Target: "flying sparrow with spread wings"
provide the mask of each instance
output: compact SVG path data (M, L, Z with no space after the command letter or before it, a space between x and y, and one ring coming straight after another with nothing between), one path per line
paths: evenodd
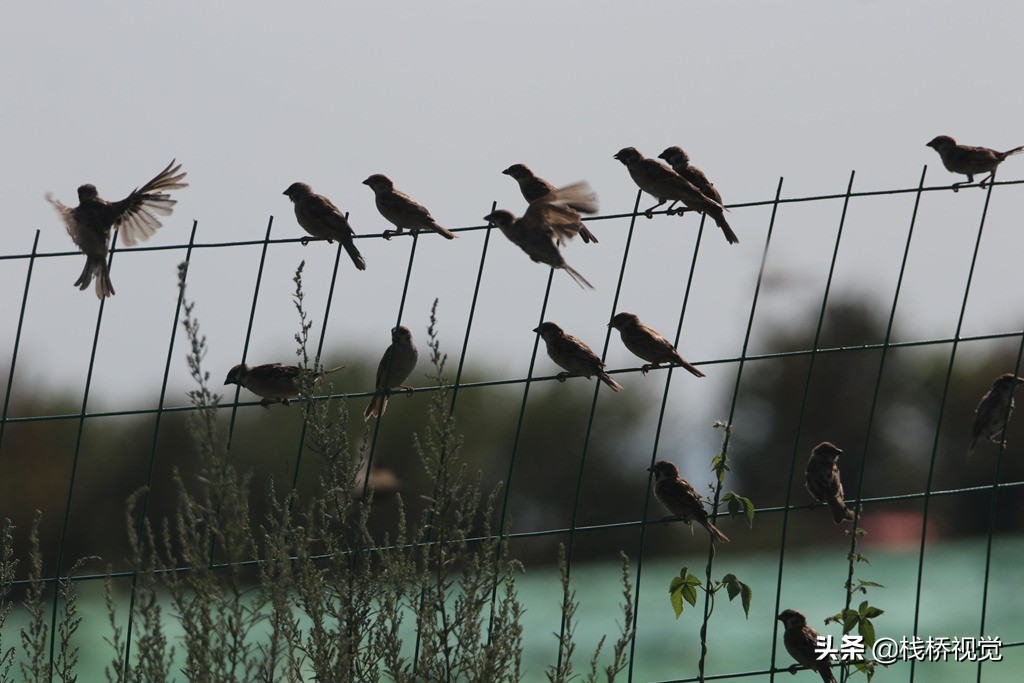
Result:
M688 209L703 212L710 216L721 229L729 243L738 243L739 239L731 228L724 216L724 208L719 202L703 193L693 184L659 161L646 158L633 147L626 147L613 156L626 166L632 178L639 188L658 199L658 203L643 212L651 219L653 210L670 200L669 213L677 202L682 201Z
M653 490L655 496L674 518L680 519L689 524L695 520L708 531L713 541L729 542L729 538L712 523L700 498L691 484L680 476L678 469L672 462L662 460L655 463L648 471L655 475Z
M501 172L516 180L520 188L521 193L528 203L532 203L557 189L554 185L535 175L530 168L523 164L514 164ZM573 224L567 223L553 226L559 245L564 240L568 240L578 234L584 243L598 243L597 237L579 220ZM583 213L596 213L596 208L590 209L591 204L585 200L578 204L571 201L565 204L566 208Z
M544 322L532 331L539 334L545 342L548 355L558 365L567 371L558 374L558 380L563 383L568 376L583 376L589 379L592 376L596 376L614 391L619 392L623 388L603 370L605 366L598 355L579 339L568 334L558 325L552 322Z
M140 188L135 189L125 198L116 202L109 202L100 198L94 185L85 183L78 188L79 205L71 209L47 193L46 198L53 204L64 220L68 232L77 246L88 257L85 266L75 285L81 290L87 289L93 278L96 278L95 291L99 299L116 294L110 280L107 259L112 228L117 227L124 245L132 246L151 237L162 224L157 216L169 216L176 201L171 199L167 191L187 187L189 183L181 182L186 175L173 160L164 170Z
M620 312L614 316L608 326L619 330L622 341L630 352L649 363L641 366L641 371L644 375L651 369L660 368L662 363L681 366L696 377L705 377L705 374L683 359L671 343L656 331L642 323L636 315L626 312Z
M805 471L805 478L806 488L816 500L827 504L832 514L833 520L837 525L845 521L853 521L855 512L845 505L844 492L837 463L842 450L829 442L822 442L813 449Z
M797 663L818 674L824 683L837 683L831 672L830 664L833 659L831 655L824 659L819 659L816 650L819 636L818 632L807 624L805 616L796 610L788 609L777 615L777 620L781 621L785 627L784 636L784 644L788 652ZM790 673L796 674L796 665L790 667Z
M345 216L328 198L313 192L308 183L294 182L283 193L293 202L296 218L300 226L311 236L325 239L330 243L336 240L341 244L358 270L366 270L366 264L364 259L354 244L354 233ZM308 237L302 240L303 245L308 244Z
M972 427L972 433L968 456L972 455L977 443L981 438L997 444L1002 442L1008 420L1015 406L1012 394L1015 387L1024 382L1022 378L1018 377L1011 373L1006 373L996 378L990 390L984 395L976 409Z
M280 403L288 407L291 399L299 395L300 391L299 378L301 372L299 366L275 363L255 366L240 364L230 368L223 385L234 384L244 387L253 393L262 397L261 405L266 408L275 403ZM323 371L320 375L331 374L347 367L341 366Z
M985 188L987 183L994 180L997 167L1009 156L1024 152L1024 145L1004 152L1000 152L988 148L962 145L958 145L954 139L948 136L939 135L926 144L939 154L946 169L953 173L968 175L968 181L953 184L952 188L956 193L960 186L972 182L975 174L990 173L987 177L980 182L980 187Z
M410 330L403 326L397 326L391 330L392 343L383 354L376 373L375 393L364 413L364 421L384 414L391 390L396 387L407 391L411 397L413 387L403 384L412 373L418 361L418 352L413 342Z
M373 190L377 209L384 218L397 227L394 231L384 231L384 239L390 239L393 235L400 234L405 229L415 232L422 230L431 230L439 233L447 239L453 239L457 237L454 233L438 224L427 209L405 194L394 189L393 183L387 176L375 173L362 182Z

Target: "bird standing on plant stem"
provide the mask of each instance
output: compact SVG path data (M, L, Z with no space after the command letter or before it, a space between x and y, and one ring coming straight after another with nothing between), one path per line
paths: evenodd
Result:
M712 523L700 498L691 484L680 476L678 468L670 461L659 461L647 470L655 475L653 490L655 496L673 517L684 520L688 524L695 520L708 531L713 541L729 542L729 538Z
M290 399L299 395L300 391L299 381L300 371L299 366L275 363L256 366L241 364L231 367L223 385L234 384L244 387L253 393L262 397L261 405L267 409L272 403L280 403L286 406L290 406ZM341 366L322 371L321 375L329 374L343 369L347 366Z
M939 154L946 169L954 173L967 175L968 181L953 184L952 189L957 192L960 186L969 183L973 183L973 175L989 172L988 176L980 182L980 186L983 190L989 181L994 181L997 167L1009 156L1024 152L1024 146L1017 147L1005 152L1000 152L987 148L962 145L958 145L951 136L939 135L926 144Z
M784 644L788 652L800 665L818 673L824 683L837 683L832 674L830 664L833 659L831 655L823 659L819 659L816 651L819 635L815 629L807 625L806 618L803 614L796 610L788 609L777 615L777 620L781 621L785 627L784 636ZM797 673L794 665L789 671L793 674Z
M515 164L505 169L502 173L508 175L517 181L524 199L530 204L556 190L554 185L535 175L530 168L523 164ZM563 239L570 239L578 234L584 243L598 243L596 236L576 216L577 220L574 224L567 222L554 228L560 245ZM596 213L596 207L592 209L589 201L585 200L579 203L569 202L566 208L583 213Z
M837 525L845 521L853 521L855 512L846 506L844 499L844 493L837 461L843 451L830 442L822 442L813 449L805 471L805 480L806 488L816 500L827 504L832 514L833 520Z
M392 343L386 350L382 357L376 374L375 393L364 413L364 422L371 417L380 417L385 412L391 390L396 387L407 391L410 397L414 388L403 384L412 373L418 361L418 352L413 342L410 330L403 326L397 326L391 330Z
M376 207L383 217L397 227L395 231L384 230L384 239L390 239L393 235L400 234L405 228L415 233L420 230L431 230L437 232L449 240L457 237L454 233L438 224L427 209L408 196L394 189L393 183L387 176L375 173L362 182L369 186L375 194Z
M557 376L558 381L564 382L566 378L573 375L587 377L596 376L616 393L623 389L604 369L605 365L597 355L584 343L574 336L568 334L558 325L552 322L544 322L532 331L539 334L545 342L548 355L558 365L566 370Z
M619 330L622 341L628 350L640 358L650 362L641 367L641 371L644 375L651 369L661 367L661 363L667 363L680 366L697 377L705 377L705 374L686 361L669 341L653 329L643 324L636 315L626 312L620 312L613 317L608 326Z
M1018 377L1011 373L1006 373L996 378L990 390L984 395L976 409L972 427L972 433L968 457L972 455L978 441L983 438L998 444L1004 439L1007 422L1015 406L1012 393L1017 385L1024 383L1024 379Z
M354 232L343 213L327 198L314 192L308 184L296 181L283 192L293 203L297 222L311 236L325 239L330 243L336 240L341 244L358 270L366 270L366 264L364 259L354 244ZM302 238L303 245L308 244L308 238Z
M126 198L116 202L109 202L100 198L94 184L83 184L78 189L79 205L71 208L47 194L45 198L53 204L64 220L68 232L77 246L88 257L85 266L75 285L81 290L86 290L95 276L96 280L96 296L100 299L116 294L110 279L107 259L112 228L117 227L124 245L132 246L149 238L162 225L156 215L164 216L171 215L175 201L165 191L187 187L188 183L180 182L186 175L173 160L164 170L140 188L133 190Z

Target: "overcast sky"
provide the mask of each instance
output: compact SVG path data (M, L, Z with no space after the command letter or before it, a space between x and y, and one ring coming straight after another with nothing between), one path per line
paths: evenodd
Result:
M1019 85L1024 4L922 1L914 2L675 2L358 3L174 2L8 3L0 29L0 183L7 212L0 253L27 253L39 228L41 253L74 248L45 193L75 204L77 185L92 182L106 199L120 199L177 157L192 186L174 193L180 204L148 245L184 244L196 219L198 243L262 238L271 215L276 238L302 236L283 190L293 181L305 181L350 213L356 233L379 233L385 226L362 179L381 171L449 227L480 225L492 202L522 213L517 186L499 171L521 161L558 185L587 178L607 213L630 212L637 191L613 153L628 145L655 157L666 145L681 144L732 204L771 199L782 176L784 197L843 192L856 169L855 191L915 187L926 164L928 186L954 182L925 143L939 133L1002 150L1024 143L1024 90ZM176 300L175 269L183 251L117 255L111 275L118 294L106 306L90 407L127 408L156 399ZM906 338L944 337L953 334L985 193L974 189L926 195L919 216L898 318ZM736 208L729 217L742 243L730 247L713 227L704 238L683 331L682 352L694 362L739 354L771 209ZM98 307L95 295L72 288L84 256L37 260L15 384L81 393ZM548 271L493 234L468 361L497 363L494 376L524 375ZM835 201L783 206L777 218L751 350L759 353L756 334L820 301L842 205ZM369 268L357 274L343 258L327 346L342 358L348 348L382 352L395 319L411 240L360 240ZM638 221L619 305L671 336L675 329L699 219L691 216ZM913 195L854 201L848 214L833 295L873 297L889 309L913 205ZM1008 185L994 192L964 334L1020 329L1023 188ZM196 251L190 290L211 345L207 365L217 380L240 357L260 250L247 248ZM426 319L433 297L441 297L442 342L457 357L485 233L480 230L450 242L426 234L420 239L405 318L424 349ZM335 251L317 243L274 246L268 258L249 357L254 362L289 360L296 319L290 303L291 274L306 258L311 311L318 331ZM612 305L628 220L595 222L600 245L571 244L565 258L598 287L583 293L564 273L556 273L548 317L600 350ZM0 368L9 362L28 261L1 260ZM734 373L711 365L706 387L731 388ZM613 338L608 359L612 367L633 366L633 358ZM1024 178L1024 156L1006 162L1000 179ZM181 350L173 366L173 386L185 386ZM556 371L544 357L537 370Z

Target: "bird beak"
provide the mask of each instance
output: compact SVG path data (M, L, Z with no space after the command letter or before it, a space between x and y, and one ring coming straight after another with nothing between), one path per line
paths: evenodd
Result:
M507 168L501 172L503 173L501 174L510 175L509 170L510 172L510 168Z
M653 464L651 467L647 468L647 471L653 473L654 469L654 468Z
M367 180L362 181L362 184L367 185L369 185L369 179L365 179Z
M538 333L538 335L540 331L540 327L539 326L531 330L535 333Z

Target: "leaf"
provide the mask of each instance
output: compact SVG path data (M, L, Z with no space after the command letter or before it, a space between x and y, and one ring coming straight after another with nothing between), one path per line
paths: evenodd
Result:
M865 618L875 618L883 614L884 614L884 610L874 607L869 607L862 616Z
M735 575L730 573L724 576L721 583L726 587L728 596L731 602L740 592L740 583Z
M670 601L674 611L676 619L680 617L684 608L681 588L684 584L682 580L678 578L674 578L672 582L672 587L670 591Z
M740 500L743 505L745 515L748 527L752 528L753 521L755 513L755 507L751 500L740 496Z
M682 587L682 596L691 606L695 606L697 595L696 589L693 584L687 583Z
M870 620L862 617L858 626L858 632L864 639L865 647L872 647L874 644L876 639L874 626Z
M741 590L741 602L747 619L749 619L749 610L752 597L752 590L749 585L743 583Z
M870 587L885 588L885 586L881 584L871 581L859 580L859 587Z
M860 614L856 610L850 609L845 609L843 612L843 633L850 633L855 625L860 621Z
M726 494L726 498L723 498L723 502L727 500L727 510L730 517L740 514L742 509L742 505L735 495L731 493Z
M691 606L695 606L697 597L697 588L702 586L701 580L697 577L689 573L685 567L681 571L679 576L672 579L669 590L671 603L678 619L684 608L683 601L688 602Z

